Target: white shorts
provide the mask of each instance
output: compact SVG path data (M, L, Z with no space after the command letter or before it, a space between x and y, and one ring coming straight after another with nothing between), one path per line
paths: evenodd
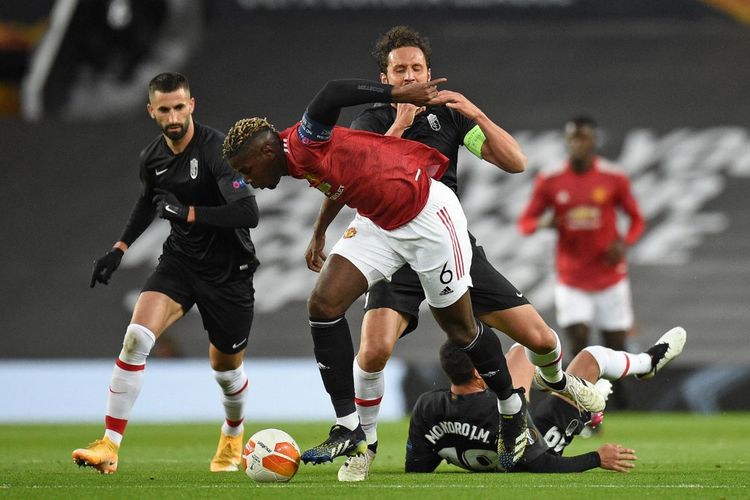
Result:
M368 219L357 214L340 240L335 244L330 253L340 255L353 263L367 279L369 287L383 279L389 280L394 273L406 263L418 274L428 303L435 308L445 308L458 300L472 284L470 273L472 252L464 213L455 194L441 182L431 181L428 201L422 211L408 223L394 230L384 230Z
M566 328L575 324L584 323L601 330L614 331L627 331L632 327L633 321L632 301L629 280L626 278L603 290L591 292L576 288L557 282L555 288L555 298L557 323L560 328Z

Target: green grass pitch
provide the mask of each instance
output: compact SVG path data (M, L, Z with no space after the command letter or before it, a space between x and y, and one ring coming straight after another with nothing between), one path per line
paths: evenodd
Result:
M443 463L435 474L406 475L402 472L407 422L384 423L379 427L380 449L368 481L356 484L338 483L336 473L343 458L332 464L302 466L291 483L257 485L241 473L211 474L207 469L218 438L218 424L162 425L131 423L120 456L119 472L110 476L103 476L90 469L75 467L70 457L71 450L101 436L101 425L0 425L0 498L91 498L104 499L233 498L355 498L359 499L448 498L452 500L494 498L543 499L620 498L750 498L750 414L739 413L705 416L674 413L654 414L621 413L607 416L601 435L590 439L578 439L567 453L579 453L594 449L604 442L617 442L636 449L638 460L634 471L628 474L599 470L578 474L470 474ZM278 427L290 433L303 449L317 444L327 433L327 423L297 423L247 422L246 437L259 428Z

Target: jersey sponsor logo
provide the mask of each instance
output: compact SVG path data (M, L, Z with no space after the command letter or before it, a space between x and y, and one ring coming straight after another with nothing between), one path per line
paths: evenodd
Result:
M240 342L234 343L232 346L233 349L235 349L241 346L247 342L247 337Z
M179 215L179 212L176 210L170 205L167 205L163 208L167 211L176 215Z
M517 292L515 293L518 298L522 298L523 297L523 293L519 292Z
M321 370L330 370L330 368L331 367L327 366L321 362L318 362L317 365L320 371Z
M343 239L348 239L353 237L357 234L357 230L353 227L348 227L350 228L347 228L343 235Z
M429 113L427 117L428 122L433 131L438 131L441 129L441 125L436 115Z
M168 171L168 168L166 168L162 170L155 170L155 175L158 176L162 175L163 174Z
M109 390L110 392L114 394L124 394L128 391L114 391L110 385Z
M602 211L600 207L596 205L582 205L571 209L565 215L565 222L566 228L572 231L587 231L599 229L602 225Z
M198 175L198 161L196 158L192 158L190 162L190 175L191 179L196 179Z
M334 200L338 199L344 191L345 187L344 185L340 185L337 189L336 192L329 195L327 195L329 199Z
M447 286L440 292L439 296L444 296L454 292L449 286Z

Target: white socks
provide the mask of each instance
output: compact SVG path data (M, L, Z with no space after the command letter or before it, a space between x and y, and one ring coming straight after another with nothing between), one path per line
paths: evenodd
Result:
M347 415L343 417L336 417L336 424L345 427L350 430L355 430L359 424L358 414L355 412Z
M646 353L634 354L622 351L617 351L601 346L590 346L583 349L593 356L600 368L600 377L609 380L617 380L629 375L636 375L648 373L652 368L652 359L650 355Z
M380 406L384 392L384 373L382 370L377 372L366 372L358 365L358 358L354 357L353 370L355 390L355 402L360 423L365 433L368 445L377 442L377 422Z
M222 434L233 436L241 435L244 430L243 424L244 418L244 408L249 381L244 372L244 366L242 363L238 368L226 371L213 371L214 377L222 390L222 403L224 407L226 420L222 426Z
M156 340L155 335L146 327L136 324L130 324L127 328L123 343L123 347L115 363L110 381L105 420L105 436L119 446L127 424L129 416L143 385L146 360Z

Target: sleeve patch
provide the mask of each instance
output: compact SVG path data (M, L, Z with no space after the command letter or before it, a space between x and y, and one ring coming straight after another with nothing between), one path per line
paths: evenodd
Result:
M324 142L330 140L331 136L332 136L333 126L327 126L313 121L306 112L303 116L297 131L298 137L303 144L307 144L311 142Z

